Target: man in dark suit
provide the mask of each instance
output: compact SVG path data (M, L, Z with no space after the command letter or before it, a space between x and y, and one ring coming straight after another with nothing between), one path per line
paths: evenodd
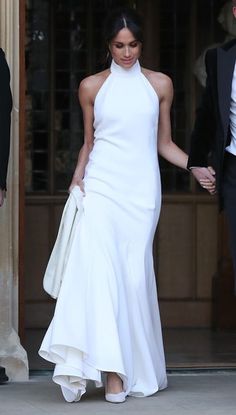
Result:
M9 157L10 137L11 111L12 109L12 97L10 87L10 75L8 66L5 57L4 51L0 47L0 208L4 201L5 194L6 190L6 181L8 161ZM0 366L0 384L6 382L8 378L5 373L5 369Z
M6 187L6 181L8 162L9 157L10 139L10 125L11 121L12 99L10 87L10 75L8 66L5 57L4 51L0 48L0 206L3 204L5 195Z
M216 179L216 187L219 199L220 209L224 208L229 225L230 241L235 273L236 277L236 64L236 38L220 47L208 50L206 57L206 61L207 81L201 104L197 111L194 129L192 135L191 145L188 163L188 167L199 183L211 193L215 192L215 177ZM209 153L210 154L214 170L207 169ZM232 0L232 11L235 18L236 16L236 0ZM212 185L208 184L209 179Z

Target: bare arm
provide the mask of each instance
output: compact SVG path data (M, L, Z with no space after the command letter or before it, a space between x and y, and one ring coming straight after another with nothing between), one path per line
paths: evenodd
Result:
M161 74L158 83L158 93L160 100L159 126L158 129L158 151L160 155L171 163L175 165L184 169L187 169L187 162L188 158L187 154L182 151L173 141L171 136L171 132L170 111L173 99L173 90L172 81L166 76Z
M79 153L78 159L77 163L69 189L70 192L75 185L79 185L82 191L84 191L83 183L83 179L86 165L88 161L89 155L93 147L94 136L93 121L94 116L93 113L93 103L94 99L93 90L93 86L89 78L88 78L81 82L78 93L80 104L83 112L84 128L84 143Z
M163 75L159 80L158 85L158 92L160 99L159 129L158 138L158 151L160 155L171 163L175 165L184 169L187 169L188 155L181 150L173 141L171 137L171 132L170 111L173 99L173 90L172 81L167 76ZM210 167L206 167L203 172L196 169L191 170L194 176L195 176L202 186L212 194L216 193L215 192L215 185L214 170Z
M84 143L79 153L77 164L74 173L69 189L70 192L75 185L79 185L82 191L84 192L84 186L83 179L85 171L85 168L88 162L90 152L92 151L94 143L94 130L93 126L94 118L94 104L95 98L98 92L102 85L105 81L110 72L109 70L105 70L92 76L90 76L82 81L79 88L78 95L83 114L84 128Z

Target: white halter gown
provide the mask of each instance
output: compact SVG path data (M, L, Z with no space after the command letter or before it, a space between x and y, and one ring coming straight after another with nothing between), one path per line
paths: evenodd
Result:
M43 358L56 364L53 377L54 381L61 385L63 394L67 401L76 401L85 393L87 380L93 380L97 386L102 386L102 372L117 372L122 378L126 394L139 397L148 396L167 386L165 363L152 254L153 239L160 212L161 198L161 187L157 151L157 135L159 111L158 97L151 85L142 72L138 60L131 69L124 69L113 61L110 68L111 72L96 96L94 107L94 143L85 172L84 182L86 195L83 199L83 213L71 249L55 310L55 314L44 338L39 353Z

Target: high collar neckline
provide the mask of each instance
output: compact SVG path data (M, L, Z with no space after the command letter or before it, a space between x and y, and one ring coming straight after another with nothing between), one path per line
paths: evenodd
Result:
M136 75L141 73L141 68L138 60L129 68L126 69L119 65L113 60L112 59L111 68L110 66L111 73L118 74L116 75L128 77Z

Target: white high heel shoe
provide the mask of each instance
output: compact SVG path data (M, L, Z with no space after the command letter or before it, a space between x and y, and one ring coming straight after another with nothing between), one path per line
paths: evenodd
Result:
M106 401L110 402L111 403L121 403L125 402L126 398L125 392L123 390L122 392L113 394L109 393L105 393L105 397Z
M121 403L125 402L126 398L125 392L123 391L119 393L107 393L107 379L106 377L105 384L105 397L106 401L110 402L111 403Z

